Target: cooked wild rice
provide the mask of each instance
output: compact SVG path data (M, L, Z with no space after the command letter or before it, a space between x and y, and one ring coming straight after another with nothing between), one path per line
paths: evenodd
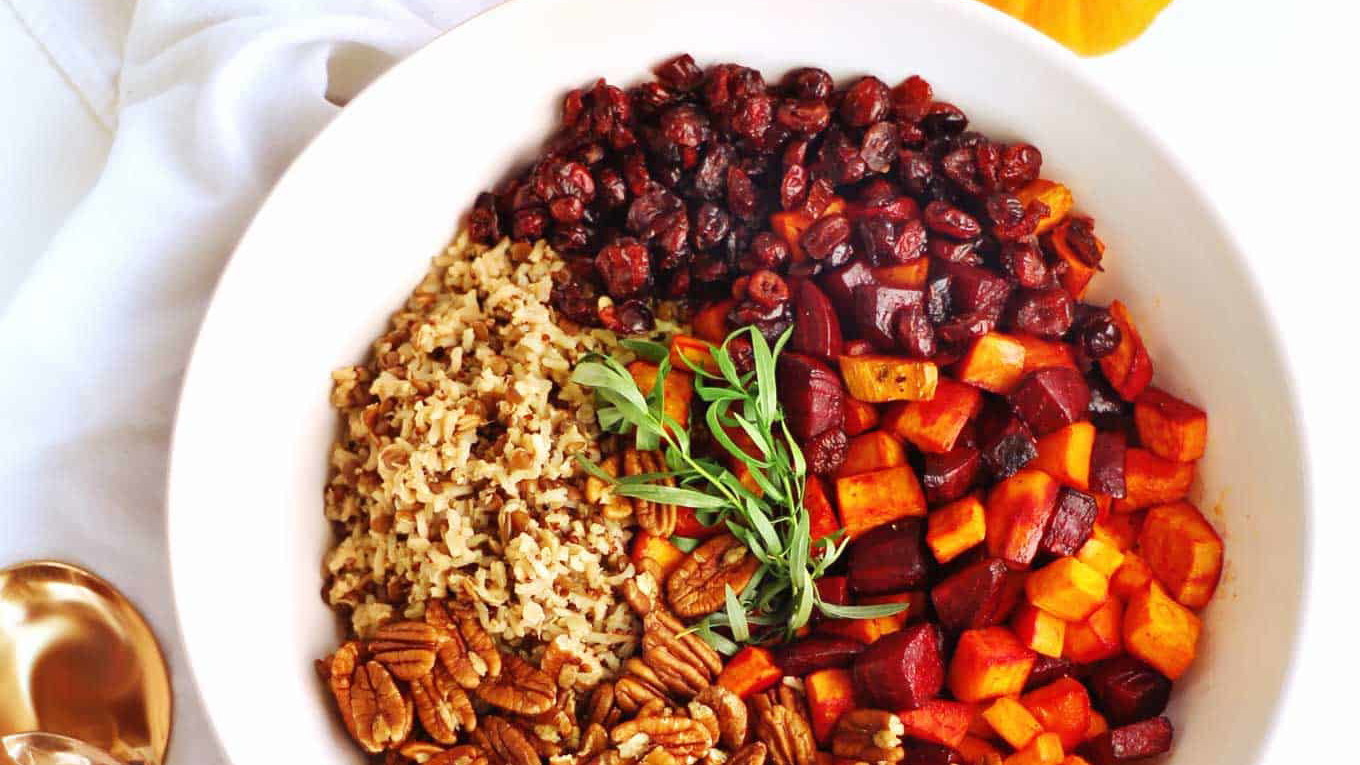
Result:
M337 542L325 557L327 603L348 614L354 634L366 638L385 620L421 617L426 600L452 597L474 602L484 626L508 645L532 655L559 635L602 670L581 676L583 686L611 673L634 648L637 621L615 590L633 572L624 551L629 531L602 517L582 497L576 484L583 478L573 454L599 458L592 396L568 380L575 362L589 351L611 352L616 339L609 331L555 325L548 304L554 274L564 266L545 244L477 246L460 234L392 319L390 330L375 342L369 363L334 371L332 402L343 418L343 432L331 451L333 475L325 494L325 514L337 527Z

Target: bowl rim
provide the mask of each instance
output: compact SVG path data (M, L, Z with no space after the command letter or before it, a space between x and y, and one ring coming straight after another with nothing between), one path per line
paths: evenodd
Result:
M1043 33L985 3L950 0L912 0L963 16L967 22L1012 38L1032 54L1063 70L1076 84L1148 142L1149 149L1183 180L1187 192L1209 216L1208 224L1222 237L1232 258L1241 264L1246 287L1263 309L1267 336L1261 338L1279 362L1287 423L1298 436L1299 505L1301 509L1299 595L1293 637L1285 661L1278 691L1254 758L1261 763L1274 748L1281 729L1283 704L1298 684L1302 647L1307 641L1315 597L1315 477L1311 445L1313 430L1304 416L1296 368L1276 317L1277 311L1239 237L1191 165L1146 118L1081 63L1082 59ZM172 595L172 610L189 672L191 691L204 711L209 729L229 761L234 762L199 680L198 664L205 657L190 646L186 618L179 604L187 595L177 574L176 533L176 455L188 436L182 431L184 395L195 376L206 326L222 311L219 299L226 277L238 264L240 251L287 180L307 165L324 137L337 125L354 120L354 113L408 69L456 36L481 27L478 23L511 7L556 3L564 0L503 0L442 31L374 78L303 145L273 182L246 223L217 276L195 335L176 399L165 477L164 530ZM662 7L667 0L630 0Z

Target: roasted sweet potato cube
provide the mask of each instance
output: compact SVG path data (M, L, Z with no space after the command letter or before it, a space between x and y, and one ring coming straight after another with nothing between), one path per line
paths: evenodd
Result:
M763 496L763 489L752 474L749 466L744 462L734 458L729 460L729 465L733 473L737 478L741 485L757 497Z
M853 668L856 689L870 705L886 709L913 709L938 695L944 684L945 672L941 653L943 640L937 625L918 621L886 636L872 644L856 658Z
M836 479L837 504L846 533L852 539L875 527L901 518L926 515L927 510L924 496L914 472L908 464Z
M1064 486L1059 492L1054 511L1040 543L1040 553L1056 557L1074 555L1091 536L1098 514L1097 500L1089 494Z
M884 428L908 440L924 453L943 453L952 450L965 424L977 414L981 406L981 395L975 387L941 378L931 399L892 404L884 415Z
M1026 333L1019 333L1009 336L1025 347L1025 359L1023 372L1027 374L1036 370L1053 367L1063 367L1073 369L1079 369L1071 344L1060 341L1042 339Z
M805 480L804 493L804 507L808 510L810 522L809 530L811 539L815 541L831 535L841 529L841 523L828 495L822 479L817 476L807 476Z
M1186 496L1194 479L1195 463L1183 463L1166 460L1145 449L1133 448L1127 450L1125 458L1125 472L1126 496L1113 504L1116 513L1130 512L1160 504L1174 502Z
M931 599L941 624L951 632L987 627L1003 623L1018 603L1024 577L998 558L987 558L968 565L938 583L931 591Z
M966 765L986 765L994 760L999 761L1004 757L1001 751L983 738L970 734L963 738L955 748L958 754Z
M776 664L770 651L758 646L746 646L728 660L717 679L716 683L744 699L774 686L783 677L783 673Z
M896 436L881 429L850 438L845 460L836 473L837 477L849 476L906 464L906 456L901 440Z
M928 603L928 594L922 590L912 590L910 591L872 595L865 595L857 597L857 603L864 605L895 604L899 603L907 605L905 609L889 616L880 618L895 622L900 630L907 622L920 618L925 614Z
M1153 365L1128 309L1117 299L1109 306L1110 314L1121 331L1121 341L1114 351L1099 359L1101 369L1115 391L1127 401L1135 401L1147 386L1153 375Z
M816 628L816 632L821 635L834 636L845 638L867 645L874 643L885 634L896 631L898 626L894 620L881 618L859 619L842 618L823 620Z
M1027 746L1008 757L1004 761L1004 765L1059 765L1065 756L1060 739L1055 733L1045 733L1038 736Z
M1204 455L1207 438L1207 415L1203 410L1154 387L1147 387L1138 398L1134 407L1134 419L1141 443L1152 452L1165 459L1182 462L1195 461Z
M1094 425L1085 421L1072 423L1058 430L1038 438L1036 456L1027 466L1046 472L1065 486L1084 491L1089 488L1091 459L1096 433Z
M972 702L1019 694L1022 690L1035 661L1035 653L1023 645L1010 630L1004 627L990 627L963 632L959 639L949 668L948 687L957 700Z
M1173 681L1180 678L1195 657L1201 625L1197 616L1168 595L1155 580L1132 597L1124 614L1123 627L1124 643L1129 653L1155 668Z
M1032 200L1044 203L1049 211L1040 221L1035 233L1043 234L1058 224L1073 208L1073 198L1070 190L1064 184L1040 178L1030 182L1016 191L1016 196L1027 206Z
M694 509L686 507L676 506L676 513L677 518L674 536L696 539L705 539L723 533L727 530L726 525L720 522L709 525L705 525L700 522Z
M1081 299L1089 283L1099 268L1098 264L1092 264L1080 255L1072 243L1073 238L1090 231L1090 220L1069 216L1061 221L1041 238L1042 243L1064 266L1059 271L1059 282L1075 299ZM1098 255L1104 255L1104 243L1090 233L1090 244Z
M950 561L963 552L984 541L986 534L985 508L976 497L966 496L928 514L926 541L937 561L942 564Z
M1008 401L1012 409L1029 427L1036 436L1043 436L1067 426L1086 416L1091 392L1080 371L1065 367L1050 367L1025 374L1017 387L1008 394Z
M951 502L964 496L974 485L981 467L981 454L975 447L959 446L949 452L941 454L924 454L924 466L921 480L929 503L936 504Z
M1010 623L1015 634L1026 646L1040 654L1052 657L1062 656L1067 622L1029 604L1022 604L1017 609Z
M1137 543L1145 513L1140 511L1128 513L1115 513L1108 511L1101 511L1105 514L1098 518L1092 533L1093 538L1098 538L1111 544L1122 551L1127 552Z
M1079 682L1071 678L1063 678L1053 683L1024 694L1020 699L1021 704L1032 713L1046 731L1057 734L1065 751L1074 749L1085 739L1091 716L1091 700L1085 687Z
M1115 545L1103 539L1094 538L1089 540L1076 552L1075 557L1095 569L1108 578L1112 577L1119 568L1123 561L1125 555Z
M1156 717L1112 729L1094 738L1084 746L1083 751L1093 765L1118 765L1159 755L1170 750L1173 736L1173 727L1166 717Z
M736 304L735 300L728 299L715 302L697 311L692 320L692 327L697 337L702 340L712 344L719 345L724 341L729 333L727 321L728 314Z
M842 355L840 359L840 369L850 396L861 401L875 403L929 399L933 396L939 378L937 366L932 362L900 357L871 354L854 356Z
M930 263L930 258L918 258L905 264L874 267L870 270L878 282L891 287L913 289L921 289L925 287L928 278Z
M1145 518L1139 540L1139 548L1148 567L1172 597L1189 608L1198 609L1207 605L1216 590L1222 569L1224 549L1222 540L1207 519L1189 502L1177 502L1150 508Z
M871 404L857 400L852 397L844 397L844 428L847 434L852 437L869 431L877 427L880 417L877 408Z
M1084 621L1108 598L1108 580L1094 569L1073 557L1063 557L1030 574L1026 582L1026 592L1030 603L1065 621L1071 622Z
M1054 510L1060 485L1045 472L1026 468L995 486L988 495L986 506L986 540L989 554L1002 559L1015 568L1026 568L1034 558Z
M1044 726L1019 701L1011 697L1001 697L980 713L996 734L1014 749L1023 749L1036 737L1044 732Z
M686 555L666 538L653 535L643 530L638 530L634 536L629 556L635 565L640 567L645 560L653 561L659 566L663 581L684 559Z
M1153 573L1141 556L1131 552L1125 552L1123 561L1110 580L1110 591L1113 596L1128 600L1133 594L1147 585L1153 579Z
M814 735L818 743L826 743L830 738L840 717L855 706L855 699L852 676L848 669L833 668L815 671L803 678L810 720Z
M955 372L958 380L988 391L1004 395L1015 389L1023 378L1026 353L1025 346L1011 336L996 332L990 332L976 339L964 356L958 363Z
M707 341L699 338L681 334L677 334L671 339L670 354L672 367L677 370L692 371L696 367L712 373L718 373L718 367L712 355L710 345Z
M1109 724L1105 717L1095 710L1092 710L1089 724L1083 740L1089 740L1109 730Z
M849 589L855 594L881 594L921 587L926 583L933 565L924 541L925 525L920 519L908 518L879 526L863 534L850 547L846 555Z
M1084 621L1068 623L1065 638L1063 656L1079 664L1090 664L1118 655L1123 649L1121 635L1123 603L1116 598L1109 598Z
M684 427L688 424L691 401L694 395L693 375L687 372L672 368L663 380L663 413ZM654 388L660 368L655 364L640 360L629 363L627 368L641 392L647 396Z
M906 736L943 745L952 748L956 748L967 734L974 714L973 706L959 702L940 699L927 701L914 709L901 710L898 715L904 725Z

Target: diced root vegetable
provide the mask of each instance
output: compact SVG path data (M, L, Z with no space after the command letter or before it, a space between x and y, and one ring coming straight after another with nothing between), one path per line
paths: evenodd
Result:
M942 636L937 625L920 622L888 635L871 645L857 657L853 669L856 688L870 705L886 709L913 709L937 696L944 684L945 672L941 651Z
M1026 693L1020 698L1020 702L1035 717L1045 730L1058 735L1065 750L1073 750L1085 739L1092 712L1090 697L1085 687L1078 681L1069 677L1060 679L1050 684Z
M1093 765L1118 765L1155 756L1170 751L1173 735L1172 725L1166 717L1157 717L1112 729L1094 738L1084 746L1083 751Z
M1108 580L1098 571L1073 557L1063 557L1032 573L1026 581L1026 592L1030 603L1067 622L1085 621L1108 597Z
M1132 548L1137 542L1145 515L1143 512L1121 513L1114 513L1103 509L1103 515L1098 518L1093 530L1093 537L1101 539L1126 552Z
M1207 416L1204 411L1155 387L1148 387L1137 399L1134 408L1134 419L1141 443L1152 452L1165 459L1182 462L1194 461L1204 456L1207 439Z
M955 371L958 380L988 391L1004 395L1010 393L1020 382L1024 375L1026 353L1024 345L1012 337L992 331L976 339L964 357L960 360Z
M1127 601L1136 592L1146 586L1153 579L1153 573L1141 556L1131 552L1126 552L1124 559L1110 581L1110 592L1114 596Z
M1086 416L1090 398L1089 387L1081 373L1074 369L1063 367L1050 367L1025 374L1018 386L1008 394L1008 401L1011 408L1028 426L1036 436L1043 436L1061 429Z
M841 523L821 478L814 476L807 476L805 480L804 493L804 507L808 510L810 522L809 531L811 539L815 541L831 535L841 529Z
M879 430L862 434L851 439L848 446L845 460L836 473L837 477L841 477L894 467L906 464L906 455L901 441L895 436L887 432Z
M663 413L683 427L688 426L691 401L694 394L693 375L688 372L672 368L666 376L662 384L663 406ZM627 368L641 392L646 396L654 389L660 369L656 364L643 361L633 361Z
M1016 635L1026 646L1040 654L1052 657L1059 657L1063 655L1064 638L1067 626L1066 622L1032 605L1026 604L1019 607L1011 621L1011 626Z
M1099 360L1100 367L1113 388L1127 401L1135 401L1153 377L1153 366L1145 346L1127 309L1120 301L1116 300L1109 306L1110 314L1121 331L1121 342L1113 351Z
M738 651L726 664L717 679L717 684L732 692L743 699L748 698L773 686L783 677L783 673L775 663L772 654L767 649L756 646L747 646Z
M928 399L933 396L938 382L938 370L935 363L900 357L866 354L857 356L841 355L840 360L840 369L850 396L863 402L880 403L895 401L910 401Z
M847 552L848 583L851 592L858 594L884 594L922 587L927 583L933 566L924 540L925 524L918 519L902 519L895 522L877 527L860 536Z
M1056 226L1073 208L1073 198L1069 189L1063 184L1040 178L1030 182L1016 191L1016 195L1026 206L1033 201L1043 202L1050 210L1039 222L1035 234L1043 234Z
M940 622L951 632L992 626L1003 623L1019 601L1023 583L1023 574L1010 569L1006 562L996 558L988 558L976 562L959 570L937 584L931 591L931 599Z
M1125 644L1129 653L1155 668L1173 681L1180 678L1195 658L1201 627L1200 620L1196 615L1173 599L1154 581L1131 598L1124 616L1123 631Z
M984 541L986 533L985 508L976 497L967 496L929 513L926 541L939 564L947 563L965 551Z
M1056 431L1040 437L1037 442L1037 455L1027 466L1044 471L1066 486L1083 491L1089 488L1091 457L1096 434L1095 426L1088 422L1075 422Z
M902 710L898 714L904 726L907 736L939 744L953 748L957 747L967 734L974 714L973 708L967 704L947 700L935 699L924 703L914 709Z
M1125 456L1125 477L1126 493L1124 498L1115 501L1114 512L1123 513L1183 499L1188 493L1195 475L1195 463L1183 463L1166 460L1145 449L1129 448Z
M899 612L882 618L896 623L899 629L909 622L921 618L925 615L928 602L928 597L926 592L919 590L875 595L865 595L857 598L857 602L862 605L895 604L899 603L906 604L906 608Z
M1014 749L1022 749L1044 732L1044 726L1019 701L1010 697L1003 697L998 699L989 707L984 710L981 714L995 733Z
M1058 483L1046 473L1026 468L995 486L988 496L986 510L986 538L989 554L1003 559L1016 568L1027 567L1035 556L1054 509L1059 489Z
M1025 347L1023 374L1027 374L1036 370L1054 367L1062 367L1075 370L1079 368L1071 345L1064 342L1044 339L1023 333L1009 336Z
M852 539L875 527L901 518L927 515L926 503L916 475L908 464L836 479L837 502L846 533Z
M727 316L737 301L728 299L716 302L699 310L695 315L692 321L692 327L697 337L702 340L715 345L720 345L726 338L728 334L727 323Z
M1055 733L1044 733L1033 740L1028 746L1005 759L1004 765L1059 765L1065 756L1060 739Z
M727 531L726 526L720 522L709 526L703 525L699 520L693 508L677 506L676 511L677 518L674 536L696 539L705 539Z
M633 538L630 556L635 566L640 566L645 561L653 561L660 569L662 582L685 560L686 554L664 537L655 536L643 530L638 530Z
M712 355L709 343L701 338L677 334L671 340L670 354L672 367L679 370L690 371L696 367L712 373L718 373L718 367Z
M830 738L840 717L855 706L855 698L852 677L848 669L832 668L811 673L804 678L804 686L807 699L810 721L814 735L818 742L825 744Z
M1070 217L1062 221L1043 237L1042 241L1050 252L1066 266L1059 274L1060 283L1067 292L1077 299L1081 299L1090 281L1097 272L1098 268L1087 264L1072 248L1068 242L1068 232L1073 222ZM1095 242L1097 251L1103 255L1105 245L1097 238Z
M981 406L981 395L976 388L946 379L940 379L931 399L891 405L884 416L883 427L909 441L924 453L943 453L952 450L966 423L976 416Z
M1035 660L1035 653L1023 645L1008 628L990 627L965 631L960 637L949 667L948 687L956 699L967 702L975 702L1018 694L1022 691Z
M1110 729L1109 725L1105 717L1095 710L1092 710L1089 724L1083 740L1090 740Z
M1098 502L1092 495L1065 486L1059 491L1054 511L1040 544L1040 552L1055 557L1074 555L1091 536L1099 513Z
M1203 608L1212 599L1222 572L1224 549L1222 540L1212 526L1196 507L1186 501L1151 508L1145 517L1140 537L1139 548L1147 567L1166 588L1169 594L1182 604L1193 609Z
M899 288L920 289L926 285L931 259L922 257L909 262L905 264L877 267L871 269L876 280L887 286Z
M993 760L989 759L1001 760L1003 756L1001 750L982 738L971 734L964 737L955 748L959 755L967 765L985 765Z
M847 434L852 437L876 428L880 419L878 411L872 404L860 401L852 397L846 397L844 403L845 411L844 422L844 428Z
M1109 598L1085 620L1068 624L1063 651L1065 657L1079 664L1090 664L1118 655L1123 649L1121 637L1121 625L1124 606L1117 598Z
M1149 666L1126 654L1097 664L1088 674L1086 683L1113 725L1122 725L1160 715L1168 704L1172 687L1171 681ZM1091 738L1108 728L1103 718L1098 729L1088 727L1086 737Z
M1123 562L1124 555L1115 545L1100 539L1090 539L1078 550L1075 557L1098 571L1107 578L1111 578Z

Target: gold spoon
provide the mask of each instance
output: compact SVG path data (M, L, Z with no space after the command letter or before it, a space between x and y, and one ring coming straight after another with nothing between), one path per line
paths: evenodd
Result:
M81 762L63 756L80 750L62 749L62 736L102 750L121 763L155 765L163 762L171 727L172 697L167 668L153 633L139 613L117 589L96 575L72 565L39 560L0 570L0 698L7 702L0 705L0 764L9 762L5 752L22 745L28 753L52 752L51 762ZM36 732L58 736L12 736Z

